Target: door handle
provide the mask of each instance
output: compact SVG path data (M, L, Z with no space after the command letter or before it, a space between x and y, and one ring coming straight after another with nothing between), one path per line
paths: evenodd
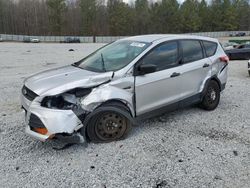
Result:
M175 72L169 77L175 77L180 76L180 73Z
M203 68L209 67L210 65L206 63L203 65Z

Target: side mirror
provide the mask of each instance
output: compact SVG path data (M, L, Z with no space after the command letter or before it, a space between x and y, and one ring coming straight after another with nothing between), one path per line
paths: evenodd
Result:
M156 65L150 64L143 64L139 66L138 65L137 71L137 75L144 75L150 73L152 73L156 71Z

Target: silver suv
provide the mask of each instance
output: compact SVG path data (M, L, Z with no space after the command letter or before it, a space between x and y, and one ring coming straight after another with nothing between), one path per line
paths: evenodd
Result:
M122 39L105 46L81 60L71 65L47 71L31 76L25 80L21 95L22 106L26 113L26 133L31 136L42 141L55 138L68 142L82 142L86 140L97 142L106 142L121 139L126 136L132 125L136 123L138 119L147 118L190 105L195 104L206 110L214 110L218 105L220 98L220 93L225 87L227 79L228 59L217 39L196 36L182 35L144 35Z

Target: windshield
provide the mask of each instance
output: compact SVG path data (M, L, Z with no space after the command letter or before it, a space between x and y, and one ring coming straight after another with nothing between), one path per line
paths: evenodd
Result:
M79 67L80 68L96 72L101 72L114 71L119 70L127 65L136 57L146 49L150 44L150 43L141 42L125 40L121 40L110 44L98 50L85 58L76 64L74 65Z

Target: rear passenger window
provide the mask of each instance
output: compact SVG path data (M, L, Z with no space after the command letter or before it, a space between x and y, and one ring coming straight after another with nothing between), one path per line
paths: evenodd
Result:
M184 40L180 41L182 47L183 53L183 61L184 63L188 63L190 62L199 60L203 58L203 53L201 45L199 41L195 40Z
M209 57L214 55L217 49L217 44L213 42L205 41L203 41L203 43L206 53L207 56Z

